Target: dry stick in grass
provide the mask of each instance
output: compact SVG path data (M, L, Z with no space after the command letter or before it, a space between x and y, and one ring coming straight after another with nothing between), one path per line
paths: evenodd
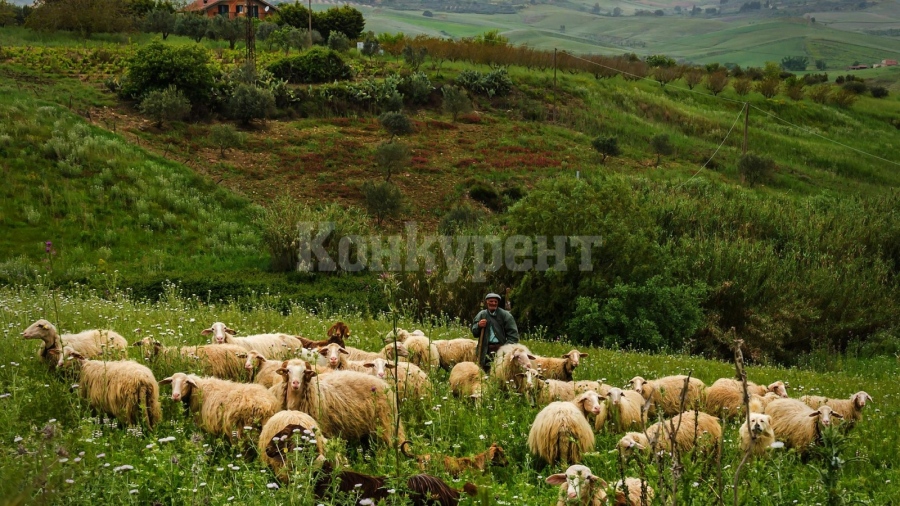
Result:
M676 442L678 432L682 423L689 383L692 373L692 369L686 376L680 398L678 423L677 428L671 418L668 422L671 430L669 436L672 453L672 472L673 476L672 495L672 505L676 505L678 485L683 469L681 459L680 450ZM696 437L697 427L695 422L695 441L696 443Z
M750 427L750 414L749 401L750 399L747 387L746 373L743 364L743 357L740 347L744 342L739 339L735 339L735 364L738 377L742 382L744 397L744 404L748 430ZM750 438L750 443L746 452L736 470L733 484L734 492L734 505L738 506L739 496L738 489L738 485L742 468L752 453L756 440L756 435L753 431L749 430Z

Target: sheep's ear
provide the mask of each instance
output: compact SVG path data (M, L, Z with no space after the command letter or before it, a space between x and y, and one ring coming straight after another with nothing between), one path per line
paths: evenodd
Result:
M587 353L579 353L579 357L581 358L585 358L589 356Z
M143 342L142 339L131 344L131 346L136 347L141 347L143 346Z
M311 378L316 376L319 374L314 370L308 369L304 371L304 378L307 380L311 379Z
M375 366L376 365L372 362L367 362L363 364L363 367L370 368L374 368Z
M186 379L186 383L194 387L198 386L197 385L196 381L192 378L190 376Z
M235 335L236 333L236 331L227 327L225 327L225 332L231 335Z
M83 356L83 355L76 351L71 351L67 354L69 358L78 360L83 361L87 359Z
M395 367L395 365L391 363L386 363L385 366L386 369L394 369Z
M526 354L527 358L530 360L535 360L538 358L535 356L530 354Z
M201 331L201 335L209 335L213 333L213 329L212 328L208 328Z
M831 414L832 417L840 419L842 419L845 417L841 414L833 411Z
M267 360L266 357L257 354L255 357L255 359L259 365L261 365Z
M554 485L560 485L566 483L567 481L566 475L561 473L557 473L559 474L554 474L547 477L545 481L549 484Z
M604 480L603 479L592 475L592 478L596 478L601 488L605 489L609 487L609 484Z
M158 381L159 385L167 385L172 383L173 379L172 377L168 377Z
M516 373L514 376L518 378L525 377L525 374L523 373Z
M818 411L814 411L808 415L811 419L812 418L819 416L821 413Z
M286 377L287 377L288 373L288 370L284 368L280 368L275 371L275 372L280 375Z
M320 348L319 347L318 353L323 356L327 356L328 352L328 348L324 347Z
M343 348L339 348L340 353L348 355L350 354L347 350Z
M235 355L240 358L247 358L248 354L243 352L238 352L240 353L236 353Z

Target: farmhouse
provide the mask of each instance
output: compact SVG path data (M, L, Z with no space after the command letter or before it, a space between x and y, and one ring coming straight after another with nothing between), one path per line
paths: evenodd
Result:
M186 6L184 10L190 12L194 12L205 13L207 17L222 16L226 16L230 18L245 17L247 9L247 0L195 0L194 2ZM263 19L277 11L275 6L263 0L250 0L250 7L249 12L251 17Z
M898 65L898 61L894 59L883 59L881 63L884 66L896 66Z
M869 66L864 64L860 64L858 65L852 65L848 67L848 70L858 70L867 69L870 67Z

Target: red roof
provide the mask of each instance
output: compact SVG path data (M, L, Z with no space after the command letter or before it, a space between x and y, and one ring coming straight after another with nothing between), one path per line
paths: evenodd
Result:
M186 11L204 11L220 3L230 3L232 0L196 0L188 5L183 9ZM277 10L276 6L264 0L252 0L252 4L259 4L268 6L273 10ZM239 5L243 5L247 2L240 2Z

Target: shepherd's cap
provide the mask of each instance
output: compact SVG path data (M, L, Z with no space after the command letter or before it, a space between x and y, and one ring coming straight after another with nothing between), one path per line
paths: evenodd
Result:
M485 301L489 299L494 298L498 300L498 302L501 298L501 296L495 293L491 292L492 293L488 293L484 298Z

